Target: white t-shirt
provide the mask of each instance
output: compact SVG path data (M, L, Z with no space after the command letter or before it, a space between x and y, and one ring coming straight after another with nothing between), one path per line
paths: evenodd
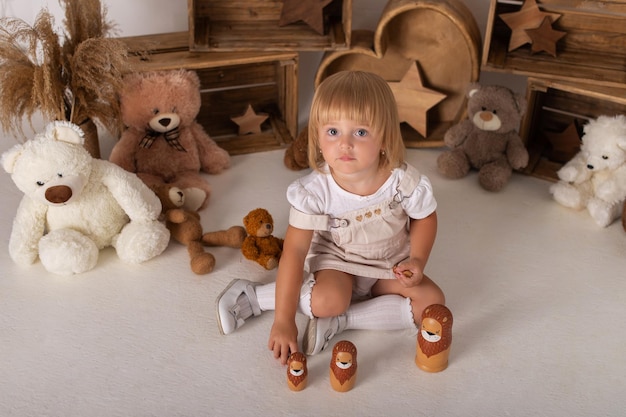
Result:
M307 214L324 214L334 217L338 217L347 212L375 205L385 200L393 198L405 173L405 169L399 168L393 169L391 174L384 184L373 194L366 196L362 196L351 193L341 188L336 182L325 166L323 172L313 171L309 174L295 181L288 187L287 198L290 204L297 210ZM410 218L417 219L425 218L434 212L437 205L430 181L425 175L421 175L415 191L401 201L404 210Z

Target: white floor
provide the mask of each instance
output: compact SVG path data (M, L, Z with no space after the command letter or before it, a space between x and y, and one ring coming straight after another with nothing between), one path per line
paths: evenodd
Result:
M122 264L112 250L104 250L95 270L78 276L66 277L47 274L39 263L24 269L12 264L6 249L13 217L21 196L6 173L0 174L0 269L0 416L87 416L403 416L622 416L626 407L626 234L618 221L604 230L596 226L586 212L574 212L557 205L548 194L549 182L516 174L502 193L487 193L478 186L475 174L456 181L443 179L434 169L438 150L409 150L408 159L432 179L439 204L439 234L427 271L443 288L454 316L453 339L449 369L437 374L424 373L414 365L415 335L401 332L348 331L341 335L357 345L359 370L356 387L348 393L333 392L328 379L329 351L309 358L309 384L303 392L288 391L284 368L273 359L265 344L274 314L266 313L230 336L220 336L215 319L215 298L231 279L241 277L268 283L274 275L242 257L237 249L212 249L219 265L209 276L191 274L185 249L173 242L163 255L138 267ZM250 209L265 207L274 215L277 237L285 233L288 209L284 194L287 184L302 174L284 169L281 150L233 157L233 167L223 175L208 177L214 187L213 199L201 216L206 231L238 224ZM2 151L11 144L2 140Z

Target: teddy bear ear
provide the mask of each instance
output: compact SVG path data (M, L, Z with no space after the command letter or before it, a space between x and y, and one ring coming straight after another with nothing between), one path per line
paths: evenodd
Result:
M467 88L467 97L470 98L474 96L481 88L480 84L473 82L469 84Z
M137 88L141 85L146 75L143 73L136 72L132 72L127 74L123 76L123 91L122 96L126 92Z
M1 162L4 169L7 173L12 174L17 160L21 154L23 149L23 145L16 145L1 155Z
M66 121L58 121L49 124L46 129L45 136L50 139L80 145L84 145L84 133L78 126Z

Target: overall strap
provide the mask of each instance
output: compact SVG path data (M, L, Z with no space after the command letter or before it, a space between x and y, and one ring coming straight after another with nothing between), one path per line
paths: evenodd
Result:
M396 188L396 193L393 198L393 200L390 204L390 208L394 208L401 203L403 199L409 197L413 192L419 183L421 176L420 172L416 168L411 165L405 163L403 166L405 173L402 179L399 184Z
M348 221L344 219L333 218L328 215L319 215L307 214L297 210L291 206L289 216L289 224L297 228L305 230L322 230L326 231L336 227L348 227Z

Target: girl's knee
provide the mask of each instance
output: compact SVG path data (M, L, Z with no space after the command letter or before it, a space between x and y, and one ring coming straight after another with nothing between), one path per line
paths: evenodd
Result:
M428 292L427 297L427 301L429 305L432 304L440 304L445 305L445 295L441 289L437 286L435 286L437 285L433 286L432 290Z
M311 299L311 309L314 316L319 317L332 317L340 315L346 312L350 304L350 297L347 298L336 293L329 293L322 291L313 291Z
M445 305L445 295L441 289L436 284L429 279L425 286L424 285L410 297L414 312L416 316L420 316L422 311L427 307L433 304L440 304Z
M352 295L353 284L354 278L350 275L342 272L331 270L324 270L317 273L315 279L315 283L311 290L311 309L314 316L319 317L331 317L343 314L349 307Z

